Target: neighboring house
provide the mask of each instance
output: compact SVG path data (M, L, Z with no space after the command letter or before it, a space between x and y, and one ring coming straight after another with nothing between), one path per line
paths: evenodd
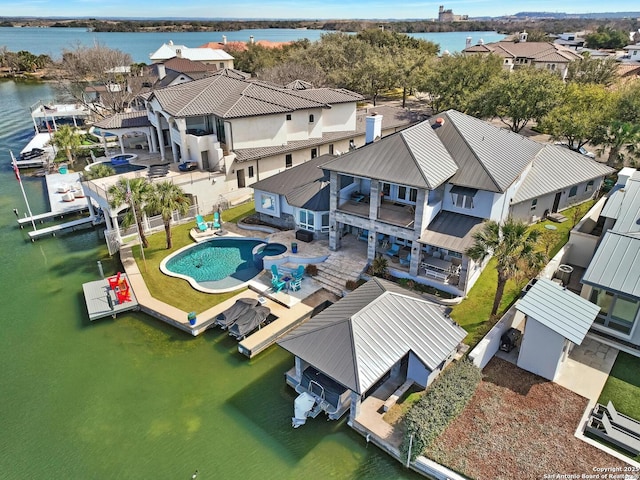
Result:
M206 77L220 69L216 65L199 62L184 58L174 57L161 63L156 63L151 66L152 71L150 75L153 80L152 88L162 88L180 84Z
M640 43L633 45L628 45L624 47L625 53L624 59L629 59L627 60L633 61L640 62Z
M150 59L154 63L164 62L175 57L188 59L193 61L215 65L218 69L234 68L233 62L234 58L222 49L203 48L199 47L195 48L191 48L184 45L176 45L170 40L168 44L163 44L160 48L150 55Z
M572 48L576 50L584 46L585 42L584 38L580 36L582 34L574 33L563 33L558 35L554 42L556 44L561 45L568 48Z
M329 174L318 166L335 157L327 154L308 161L253 184L255 208L261 219L287 229L300 229L312 231L316 237L329 232Z
M563 80L566 79L569 63L583 57L573 50L562 45L550 42L526 42L526 33L522 33L520 42L508 41L502 41L485 44L479 44L465 48L462 53L469 55L483 55L494 54L503 58L503 68L509 71L519 68L532 66L557 72Z
M228 51L247 51L251 43L266 48L282 48L293 43L293 41L277 42L266 40L261 40L255 41L253 34L249 37L248 42L234 41L228 42L226 35L222 35L222 42L208 42L200 46L200 48L222 49Z
M591 198L597 193L603 179L612 169L585 156L557 145L541 144L520 135L456 111L451 110L381 140L344 154L322 165L330 174L330 202L329 247L335 250L340 249L342 236L349 233L367 241L367 257L370 262L379 254L389 251L392 262L388 265L395 275L414 279L456 295L465 295L477 279L486 263L477 263L464 254L473 243L473 236L487 219L501 222L510 216L532 223L545 216Z
M277 342L283 348L295 356L295 365L286 375L286 382L299 393L311 395L316 404L333 419L339 418L349 409L351 420L358 416L361 401L371 394L386 379L393 378L399 385L409 379L423 388L429 385L452 359L467 333L444 314L441 307L391 282L374 278L303 324ZM301 424L306 419L302 415Z

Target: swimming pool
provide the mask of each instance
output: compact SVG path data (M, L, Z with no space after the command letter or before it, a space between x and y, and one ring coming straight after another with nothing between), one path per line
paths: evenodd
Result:
M120 154L110 157L110 161L112 165L122 165L127 164L132 160L134 160L139 156L135 154Z
M195 289L209 293L220 293L241 288L263 270L263 257L277 255L286 251L287 247L281 244L268 244L260 239L238 238L214 238L179 250L162 261L160 266L162 273L187 280Z
M146 166L142 165L136 165L128 163L120 164L113 164L109 161L96 162L86 166L84 170L88 171L96 165L100 164L104 164L110 166L115 171L115 175L136 171L143 170L147 168Z

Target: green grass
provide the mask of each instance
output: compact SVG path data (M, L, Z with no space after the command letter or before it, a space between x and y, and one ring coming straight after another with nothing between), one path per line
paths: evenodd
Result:
M498 313L497 318L491 319L490 314L497 286L496 260L492 258L464 300L453 308L450 316L469 333L463 342L473 348L493 326L501 315L507 310L518 297L528 279L517 280L513 279L507 282ZM561 212L569 219L565 222L559 223L544 221L533 225L529 228L545 233L550 231L544 227L550 224L556 227L555 243L549 247L548 257L553 258L569 239L569 233L573 226L573 219L574 213L578 208L582 213L580 218L592 207L595 202L591 201Z
M189 222L172 228L173 248L167 250L164 230L149 236L149 247L144 250L146 261L143 261L139 245L133 247L133 253L139 268L152 296L157 299L188 312L193 311L200 313L236 295L240 290L233 292L221 294L208 294L194 290L187 281L165 275L160 270L159 265L164 258L175 251L194 242L189 235L190 230L194 227L194 222ZM245 204L232 208L223 212L224 222L236 222L241 218L253 213L253 202ZM205 220L213 221L213 214L205 216Z
M636 419L640 419L640 358L639 358L621 351L618 355L607 381L599 398L598 402L605 405L610 401L619 412Z

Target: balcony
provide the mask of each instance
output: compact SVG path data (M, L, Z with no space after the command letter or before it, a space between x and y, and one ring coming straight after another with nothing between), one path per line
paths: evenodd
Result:
M399 226L405 228L412 228L415 221L415 210L413 206L409 205L405 205L383 202L378 209L378 214L376 220L393 225ZM343 202L337 209L340 211L366 218L369 218L370 205L369 201L369 197L362 195L362 199L356 198L352 198Z

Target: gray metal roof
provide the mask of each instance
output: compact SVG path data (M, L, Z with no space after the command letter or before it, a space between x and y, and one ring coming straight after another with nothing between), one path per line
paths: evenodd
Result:
M563 147L556 145L545 145L536 156L529 171L514 196L513 203L519 203L523 201L533 199L611 174L615 170L586 156Z
M601 217L616 219L618 218L624 197L625 191L620 191L624 188L620 185L615 185L607 194L607 199L600 214Z
M636 173L628 179L624 189L619 190L619 193L622 193L620 212L614 227L614 231L630 233L640 232L640 174Z
M331 155L323 155L274 175L251 185L253 189L277 194L284 195L289 205L315 211L329 211L329 176L318 166L335 157Z
M241 149L235 149L236 161L242 162L277 155L283 155L287 153L310 147L324 145L341 140L354 138L355 136L364 135L366 128L366 123L365 119L368 114L366 110L358 110L356 114L356 130L341 131L333 132L324 132L321 138L312 138L304 140L294 141L290 141L284 146L276 146L260 147ZM386 107L376 107L377 114L383 116L382 123L382 133L395 129L401 129L418 122L423 119L423 115L419 113L406 110L401 108L384 106Z
M135 112L122 113L118 113L110 117L103 119L95 124L95 126L104 130L111 129L141 127L150 126L151 124L148 118L146 111L133 111Z
M353 102L364 98L358 94L342 89L325 89L293 90L260 82L253 82L233 76L223 75L213 75L202 79L154 91L153 94L166 112L175 117L199 116L212 114L222 118L235 118L289 112L302 109L321 108L330 108L330 103Z
M453 175L457 171L457 166L438 138L428 121L424 121L395 134L345 154L325 164L323 168L346 174L367 178L373 178L399 184L413 186L418 188L435 189Z
M580 345L600 310L600 307L574 293L547 279L542 278L538 280L522 299L516 305L516 309L561 335L575 344Z
M420 243L436 246L463 253L474 244L473 234L482 228L484 219L447 211L441 211L423 232L419 240Z
M593 257L582 279L582 283L598 287L602 287L608 290L628 295L633 297L640 298L640 235L611 231L606 232Z
M504 192L518 178L540 150L542 145L523 136L454 110L450 110L435 116L444 119L444 123L435 131L459 167L458 171L450 180L451 184L495 192Z
M465 331L443 315L440 307L387 281L372 279L280 340L279 345L348 388L360 394L366 392L404 356L412 352L430 369L434 369L448 357L466 335Z

